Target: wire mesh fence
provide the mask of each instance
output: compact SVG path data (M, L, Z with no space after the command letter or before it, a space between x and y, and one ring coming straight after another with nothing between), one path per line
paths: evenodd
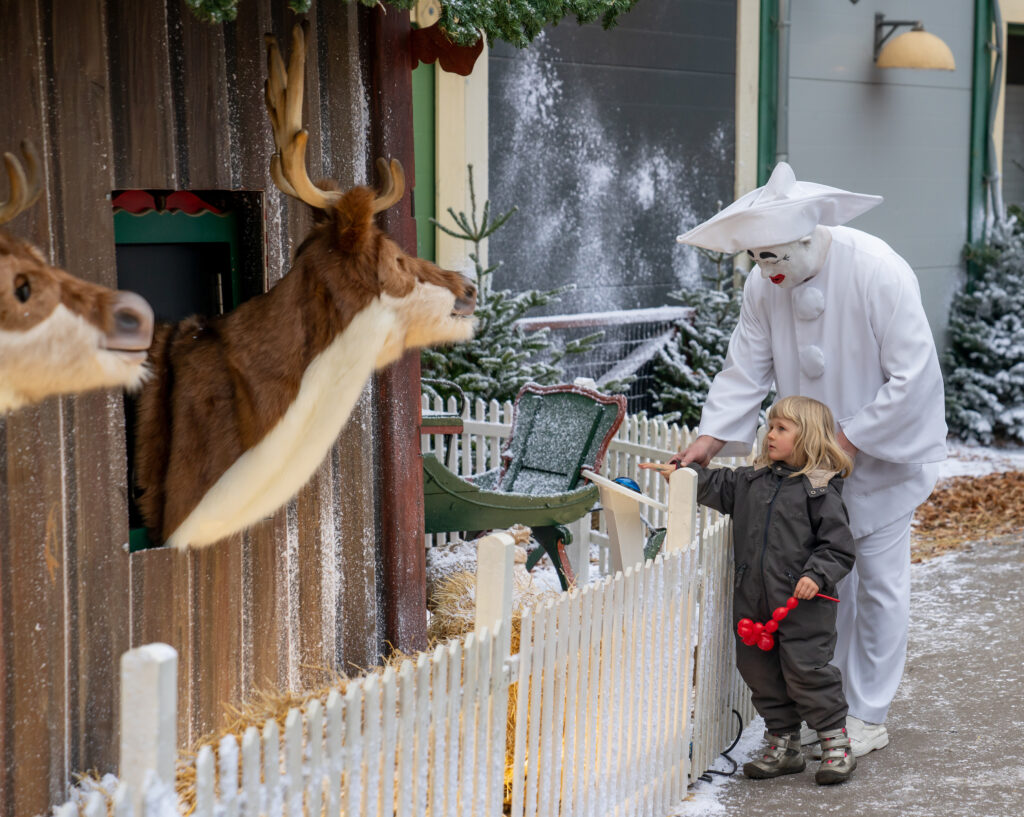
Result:
M603 336L588 351L566 357L562 362L567 383L581 377L593 379L599 386L633 377L627 392L627 411L632 414L650 411L653 382L651 363L656 353L675 337L678 322L690 317L692 310L686 307L663 306L655 308L549 316L523 319L518 324L527 331L547 328L563 345L601 331Z

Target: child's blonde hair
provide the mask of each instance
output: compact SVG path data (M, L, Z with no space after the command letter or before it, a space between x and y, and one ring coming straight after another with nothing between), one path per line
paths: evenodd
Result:
M798 426L794 449L795 458L801 465L800 469L794 476L821 469L838 473L845 478L853 471L853 461L839 445L835 433L835 422L831 411L826 405L812 398L801 396L789 396L780 400L769 409L767 420L784 419ZM767 444L764 440L754 466L760 467L770 465L772 461L768 456Z

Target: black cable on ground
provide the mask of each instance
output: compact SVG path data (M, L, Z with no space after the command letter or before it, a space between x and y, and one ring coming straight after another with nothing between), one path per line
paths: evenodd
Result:
M735 774L738 769L738 763L729 754L737 745L741 737L743 730L743 726L742 717L738 711L733 708L732 713L736 715L739 726L736 737L730 746L725 750L720 753L732 766L731 770L727 772L713 769L706 770L698 779L708 783L712 781L712 775L715 775L727 777Z

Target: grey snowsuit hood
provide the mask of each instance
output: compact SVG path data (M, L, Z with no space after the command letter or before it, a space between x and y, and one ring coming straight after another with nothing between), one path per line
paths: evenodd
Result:
M698 474L698 502L732 516L735 565L733 627L742 617L766 623L774 609L785 605L801 576L810 577L825 595L835 595L836 583L850 571L854 562L854 544L842 495L843 479L825 471L794 476L796 469L779 462L770 466L708 469L690 465ZM839 669L830 664L835 646L836 603L821 599L804 600L782 621L776 634L776 647L766 652L737 642L737 665L754 694L754 703L770 729L797 726L803 719L814 729L828 729L845 722L846 708Z

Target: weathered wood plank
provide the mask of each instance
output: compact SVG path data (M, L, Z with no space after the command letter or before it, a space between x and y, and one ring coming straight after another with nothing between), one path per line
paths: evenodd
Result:
M297 499L297 515L300 541L296 556L298 564L297 609L298 676L303 687L314 688L325 683L324 671L334 667L334 624L333 581L336 571L334 548L334 522L331 498L334 479L331 457L327 457L315 473L310 483L301 490Z
M380 546L383 556L384 637L393 645L407 652L426 647L425 555L423 545L423 495L421 462L419 454L420 368L418 352L413 351L376 375L378 460L381 477ZM378 7L371 10L370 47L371 82L370 101L373 153L398 158L405 168L407 189L415 187L409 35L410 27L407 13ZM405 251L414 253L416 244L415 222L411 215L411 197L407 194L399 203L382 214L382 225Z
M108 3L110 38L111 110L113 119L115 185L119 188L159 188L176 189L178 183L175 161L176 150L166 7L164 2Z
M187 162L187 176L183 169L183 186L193 189L228 189L231 185L231 152L230 148L226 61L224 43L224 27L199 21L188 8L184 0L167 0L171 3L177 2L180 19L182 84L181 118L184 125L184 144L180 145Z
M65 477L69 486L69 519L66 561L69 571L68 632L75 635L69 650L69 720L72 732L68 760L69 768L112 771L116 766L119 732L117 659L129 646L128 520L123 406L120 394L112 391L86 394L69 400L68 442L73 464ZM52 3L46 36L52 44L51 118L54 128L50 144L62 202L57 227L56 261L80 277L112 287L116 286L113 224L107 197L113 187L113 148L107 60L106 3L101 0Z
M132 603L132 646L141 646L148 643L161 642L169 644L178 651L178 735L180 745L188 745L196 735L192 734L191 686L193 677L193 653L190 636L191 594L189 588L189 558L185 553L169 548L154 548L131 553L130 560Z
M364 477L377 471L374 449L373 386L369 385L356 405L335 446L337 460L335 494L340 511L337 523L339 543L336 606L336 655L339 668L375 664L383 646L383 633L378 629L376 547L377 485ZM365 181L368 123L366 119L360 57L357 4L327 3L317 5L318 48L317 53L322 88L330 103L323 106L321 157L323 174L337 180L343 188Z
M63 612L64 586L63 444L61 436L62 406L53 398L36 407L19 410L0 421L0 814L41 814L62 795L66 777L65 689L63 656L66 634ZM45 125L43 90L45 55L40 34L42 15L37 3L0 0L0 53L19 56L0 61L0 81L8 93L10 110L0 121L0 149L16 151L20 139L31 138L44 161ZM34 242L48 256L52 251L48 220L53 181L46 178L44 199L5 228Z
M193 676L191 724L194 734L203 734L222 725L225 712L225 704L239 701L243 692L241 683L243 652L242 623L242 535L238 534L206 548L193 550L188 555L191 573Z

